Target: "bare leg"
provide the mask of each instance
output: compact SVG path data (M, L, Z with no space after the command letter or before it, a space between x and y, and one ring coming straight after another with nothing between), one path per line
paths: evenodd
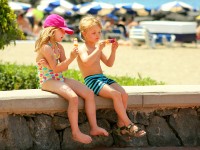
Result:
M103 97L110 98L113 100L114 108L118 116L120 125L124 124L122 125L128 127L126 128L126 132L127 132L127 128L130 134L135 133L132 135L139 137L143 136L147 133L143 130L138 130L138 127L132 123L130 119L128 117L126 111L127 103L127 99L123 104L122 95L119 91L115 90L112 86L105 84L99 93L99 95ZM119 88L115 83L114 87L117 89L119 89ZM124 98L129 97L124 94L124 95ZM123 135L123 130L122 133ZM120 90L122 90L121 88Z
M117 91L109 85L105 84L99 93L100 96L107 98L111 98L113 101L114 108L118 116L119 120L123 120L122 121L125 126L127 126L132 123L130 119L128 118L125 107L122 100L122 96L120 92Z
M85 109L89 122L91 129L90 134L93 135L101 135L108 136L108 132L105 129L101 128L97 125L96 116L96 107L94 98L94 94L92 90L91 90L83 84L75 80L71 79L66 79L65 81L75 92L76 93L80 96L85 100Z
M49 80L44 83L43 84L42 89L48 91L58 94L63 97L67 100L68 100L69 104L68 109L68 116L71 126L73 139L79 142L83 143L88 144L92 142L92 138L88 135L82 133L79 128L78 125L78 98L75 92L65 83L60 81L53 80Z
M117 91L119 91L121 94L121 96L123 104L125 111L127 108L128 98L128 94L126 92L123 87L122 87L118 84L116 83L114 83L110 85L111 87ZM117 124L120 128L121 127L125 125L123 122L123 119L122 121L118 116L118 120Z

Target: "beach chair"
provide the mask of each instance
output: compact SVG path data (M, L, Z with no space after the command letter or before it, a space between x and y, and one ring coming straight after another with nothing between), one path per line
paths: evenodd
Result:
M156 38L157 40L157 35L155 34L150 33L145 27L139 26L135 26L131 28L129 32L129 38L134 46L139 43L144 42L145 42L146 45L150 48L155 48Z
M176 38L177 37L173 34L162 34L161 33L157 34L157 36L156 43L160 43L167 46L168 47L172 47L174 42Z
M175 42L176 36L174 34L170 34L169 38L167 38L168 40L168 44L167 42L168 47L172 47L174 42Z
M123 39L127 38L125 37L123 32L118 28L116 28L118 27L114 28L113 27L112 32L109 32L105 33L105 34L104 38L107 39L114 38L119 39Z

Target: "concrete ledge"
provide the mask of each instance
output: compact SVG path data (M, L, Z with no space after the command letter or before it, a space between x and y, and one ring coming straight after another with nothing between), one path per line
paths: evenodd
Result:
M142 106L143 108L156 107L185 107L200 106L200 85L159 85L157 86L134 86L126 87L126 91L133 92L133 94L142 96Z
M200 106L200 85L163 85L159 86L123 86L127 92L129 96L128 107L130 109L135 108L139 109L152 108L181 107L191 107ZM23 113L29 114L34 113L47 113L62 112L67 110L68 102L61 97L55 94L37 89L29 89L27 90L0 91L0 113L7 113L11 114L12 113L16 114ZM97 96L95 97L97 110L98 109L113 108L113 104L111 100ZM79 109L84 109L84 101L80 97Z

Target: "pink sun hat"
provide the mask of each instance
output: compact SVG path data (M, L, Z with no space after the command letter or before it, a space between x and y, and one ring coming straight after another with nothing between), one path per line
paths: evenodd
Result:
M60 16L56 14L52 14L50 15L45 19L44 24L44 28L49 27L55 27L59 28L64 29L67 34L73 34L74 32L74 31L68 28L66 23L63 17Z

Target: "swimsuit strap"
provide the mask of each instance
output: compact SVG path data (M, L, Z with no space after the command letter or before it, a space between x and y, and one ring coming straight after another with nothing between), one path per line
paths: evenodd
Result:
M55 48L52 48L52 45L49 41L48 44L52 49L54 53L55 58L58 59L60 58L60 54L60 50L58 46L58 43L57 42L55 43L58 51L59 53L59 54L56 54L55 52Z

